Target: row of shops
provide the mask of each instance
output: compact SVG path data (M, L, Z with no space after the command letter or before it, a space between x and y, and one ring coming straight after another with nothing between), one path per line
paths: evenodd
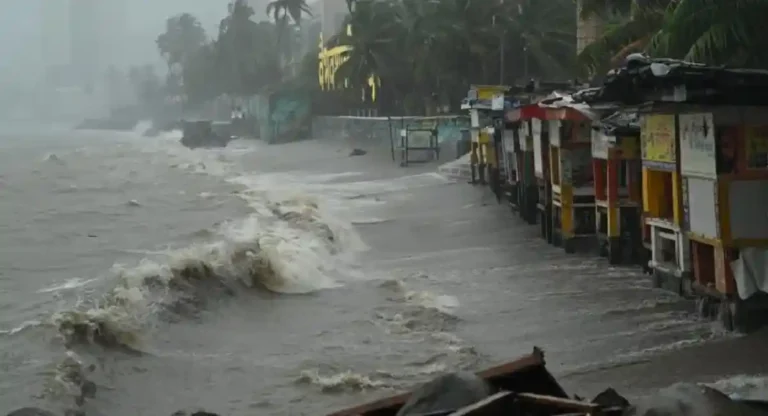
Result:
M768 71L710 67L686 62L631 56L623 68L610 72L598 87L572 91L539 90L522 95L504 86L474 86L462 106L472 115L472 181L490 185L523 220L540 228L541 238L569 253L591 251L607 258L610 265L637 265L651 275L654 286L697 299L697 308L702 317L719 320L728 330L749 331L768 321L768 126Z

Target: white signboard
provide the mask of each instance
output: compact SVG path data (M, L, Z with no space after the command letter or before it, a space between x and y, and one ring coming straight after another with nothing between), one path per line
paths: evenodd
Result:
M560 121L556 120L550 120L549 123L549 138L550 144L558 147L561 145L560 130Z
M716 181L712 180L697 178L687 178L688 206L688 219L690 232L705 238L715 239L720 238L719 231L719 223L717 215L717 190Z
M712 179L717 178L716 161L715 128L712 113L701 113L699 114L681 114L679 117L681 173L686 176L700 177Z
M525 121L521 123L519 130L519 138L518 136L521 151L528 151L533 150L528 148L528 140L529 132L528 123L529 122Z
M608 139L605 134L597 130L592 130L591 147L592 149L591 154L593 158L608 160Z
M491 105L491 109L494 110L503 110L504 108L504 94L495 94L492 98Z
M534 158L534 170L536 175L542 176L544 172L544 165L542 143L541 137L542 129L542 124L541 120L537 119L531 119L532 127L532 135Z
M514 130L504 130L503 135L503 144L506 151L510 153L515 153L514 140Z

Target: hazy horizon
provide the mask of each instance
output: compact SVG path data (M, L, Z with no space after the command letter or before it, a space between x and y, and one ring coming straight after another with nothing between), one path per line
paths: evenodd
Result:
M122 16L115 30L123 33L112 33L120 42L120 50L113 64L119 67L147 64L159 64L160 60L154 41L163 30L167 17L187 12L199 18L209 35L215 35L220 21L226 14L229 0L162 0L158 1L140 0L135 1L121 0L99 0L103 3L111 3L123 9ZM3 58L0 64L0 71L6 78L11 74L22 78L37 77L41 74L40 66L44 64L44 31L55 33L55 28L43 28L44 3L49 7L67 7L65 0L59 0L58 4L44 0L4 0L4 12L0 17L0 54ZM250 0L260 20L266 18L265 8L269 0ZM60 27L61 32L66 32L68 28ZM7 84L9 80L5 79L1 84ZM15 81L34 81L19 79Z
M190 13L200 20L209 37L217 36L219 22L227 15L229 0L73 0L14 0L4 0L4 11L0 19L0 119L37 119L65 114L73 118L95 116L135 101L135 91L125 79L118 84L105 82L108 68L115 68L126 74L131 67L150 65L155 66L158 75L163 77L166 67L154 41L164 31L167 18L183 13ZM248 0L256 14L256 20L267 20L266 7L270 0ZM73 4L80 10L72 15ZM71 16L75 16L75 22L70 21Z

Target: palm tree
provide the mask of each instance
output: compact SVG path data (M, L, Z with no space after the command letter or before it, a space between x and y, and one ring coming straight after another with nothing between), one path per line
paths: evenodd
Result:
M187 13L184 13L167 19L165 31L156 38L156 45L161 55L165 58L170 72L172 71L174 67L182 64L200 47L205 43L207 37L205 31L197 18Z
M513 0L499 1L477 0L354 0L352 10L346 22L352 26L353 36L338 35L335 41L353 47L348 59L338 73L357 87L364 87L370 74L377 74L381 79L382 89L397 97L394 105L409 112L424 111L432 105L459 105L470 83L497 83L501 77L510 82L533 76L548 78L567 78L575 55L575 7L572 0Z
M311 10L305 0L273 0L266 6L266 13L272 16L273 20L277 26L278 36L278 43L282 45L284 53L284 57L286 61L293 61L294 37L288 35L290 32L288 19L292 20L295 25L300 26L302 18L304 14L312 16Z
M276 42L274 34L274 27L268 23L256 23L252 19L254 12L245 0L237 0L230 4L228 15L221 21L215 50L219 65L219 75L222 80L223 92L235 95L239 95L256 93L266 82L279 80L274 78L274 67L277 63L276 48Z
M506 38L507 44L511 47L510 54L522 55L522 62L512 69L518 77L528 78L531 74L546 78L569 78L573 68L575 48L576 22L574 18L576 14L575 6L572 1L564 1L552 0L547 1L527 0L519 0L502 11L504 15L501 24L507 34Z
M628 13L611 14L610 9L599 9L604 0L582 0L587 4L582 11L584 15L599 14L612 17L612 22L608 26L600 39L587 47L579 56L580 64L594 73L616 65L627 55L634 52L647 52L653 55L675 58L704 63L754 67L768 67L768 49L763 33L764 17L768 15L768 0L633 0Z
M651 40L660 30L668 13L676 6L678 0L623 0L619 3L612 3L611 7L600 8L605 5L605 0L583 0L579 18L584 19L596 16L605 22L602 35L579 54L578 60L587 73L603 73L609 68L617 65L623 58L632 53L647 50Z
M582 19L587 19L594 16L605 18L609 18L618 15L628 15L635 0L580 0L579 3L578 17Z
M674 8L669 9L661 28L650 41L648 50L652 53L704 63L767 68L768 64L768 51L764 33L765 19L768 14L768 0L678 0Z
M307 15L312 16L310 7L307 5L306 0L273 0L266 6L266 13L272 16L275 22L280 22L289 17L292 19L295 24L300 25L303 15Z

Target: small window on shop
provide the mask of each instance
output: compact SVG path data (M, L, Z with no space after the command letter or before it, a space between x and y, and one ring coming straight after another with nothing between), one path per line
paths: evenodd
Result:
M715 138L718 151L716 154L716 168L718 174L727 174L736 173L737 169L737 136L734 129L724 129L720 127L716 129L716 134Z
M629 174L628 163L630 162L624 159L621 159L618 164L618 188L627 188L629 181Z
M748 169L768 169L768 126L761 126L757 127L750 127L745 130L745 153L746 165Z
M480 113L479 116L479 127L483 128L487 127L492 126L494 125L493 121L493 117L489 114L484 113Z

